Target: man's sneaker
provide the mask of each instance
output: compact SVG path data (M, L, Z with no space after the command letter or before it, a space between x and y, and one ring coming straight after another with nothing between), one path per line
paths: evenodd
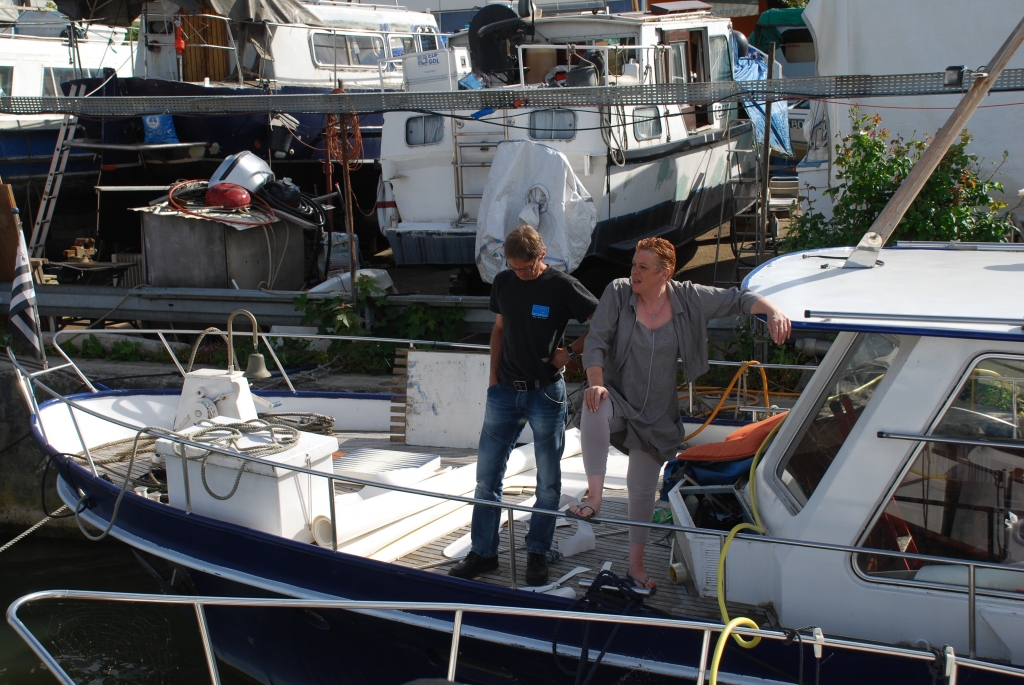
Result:
M548 564L546 554L528 553L527 558L526 580L528 585L533 586L539 586L547 584L548 580Z
M473 578L482 573L498 569L498 556L484 557L471 550L464 560L455 566L449 571L448 575L460 578L469 579Z

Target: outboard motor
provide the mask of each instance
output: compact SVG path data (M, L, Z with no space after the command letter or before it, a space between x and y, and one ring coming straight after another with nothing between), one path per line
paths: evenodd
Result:
M469 49L472 63L476 69L483 73L494 76L506 84L518 83L518 73L519 67L517 46L523 37L533 33L532 25L520 17L511 9L504 5L484 5L471 20L468 32Z

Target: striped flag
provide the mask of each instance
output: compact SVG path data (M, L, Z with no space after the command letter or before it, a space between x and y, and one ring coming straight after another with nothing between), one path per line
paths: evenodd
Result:
M15 217L15 222L18 227L18 245L15 263L15 270L8 316L10 330L15 340L21 343L32 355L36 361L45 365L41 333L37 315L36 299L28 254L23 232L21 228L17 208L11 210Z

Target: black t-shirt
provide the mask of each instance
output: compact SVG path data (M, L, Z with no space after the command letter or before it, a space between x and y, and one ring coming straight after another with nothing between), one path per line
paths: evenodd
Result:
M511 270L502 271L495 277L490 296L490 309L503 317L503 346L499 371L499 383L508 384L516 380L555 381L559 374L550 361L558 347L570 318L582 323L594 313L599 301L573 277L550 267L534 280L524 281Z

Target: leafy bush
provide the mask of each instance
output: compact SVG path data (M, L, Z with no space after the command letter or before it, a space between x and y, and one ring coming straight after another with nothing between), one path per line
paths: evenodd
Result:
M296 298L296 310L304 312L303 325L317 324L320 334L410 339L426 339L449 342L457 340L463 335L465 312L459 308L432 307L419 303L398 307L388 303L384 292L376 281L370 277L362 276L357 279L357 301L354 307L339 294L327 299L311 300L304 294ZM372 373L389 373L393 366L397 344L378 342L334 341L329 349L332 364L341 372Z
M824 247L856 245L877 217L920 158L930 141L895 139L882 127L880 115L866 115L854 108L849 112L854 130L837 144L834 162L836 185L825 190L824 194L833 200L833 216L828 220L819 212L810 211L797 218L780 247L787 251ZM950 240L992 242L1003 241L1015 228L1009 212L1000 214L1007 204L992 197L991 192L1003 190L1002 184L992 180L999 166L986 179L980 176L977 156L965 151L972 138L965 129L958 140L946 154L896 228L891 240ZM1003 163L1009 155L1004 151Z

